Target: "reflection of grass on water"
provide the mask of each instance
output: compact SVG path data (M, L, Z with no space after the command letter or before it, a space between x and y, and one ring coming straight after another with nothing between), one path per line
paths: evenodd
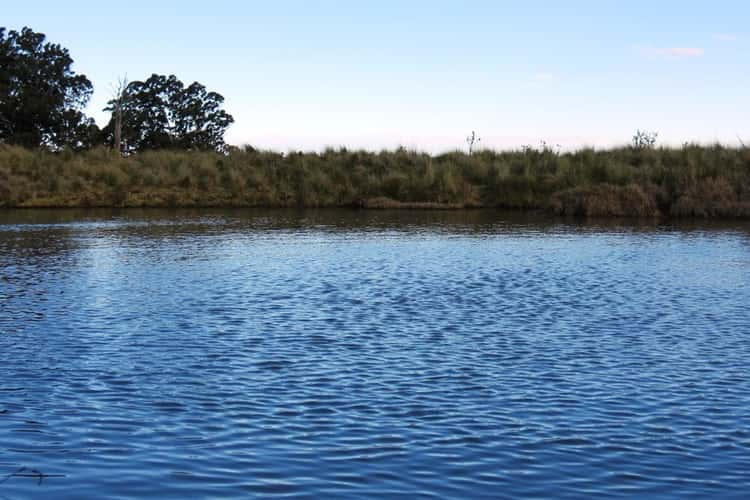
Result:
M60 477L66 477L62 474L45 474L35 469L29 469L25 467L21 467L16 471L12 473L6 475L0 480L0 484L4 483L13 477L18 477L33 478L38 480L38 484L41 485L43 480L47 478Z
M750 216L750 149L685 144L682 148L623 147L606 150L584 149L564 154L545 146L508 152L478 151L471 155L455 152L434 156L401 149L379 153L330 149L320 153L282 153L233 148L227 156L215 153L154 151L121 158L104 148L81 153L32 151L10 146L0 146L0 207L173 206L228 206L303 207L350 206L373 208L443 208L494 207L543 210L566 215L643 216L665 215L684 216Z

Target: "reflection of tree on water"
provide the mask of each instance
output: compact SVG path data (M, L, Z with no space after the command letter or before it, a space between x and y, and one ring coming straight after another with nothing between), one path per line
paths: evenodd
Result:
M23 322L13 323L17 315L36 317L43 316L44 312L33 307L40 299L51 293L62 293L58 288L61 282L58 278L62 277L73 262L74 256L79 246L72 229L45 227L9 225L0 225L0 302L0 327L16 328Z
M28 448L22 463L5 462L7 469L0 474L0 483L14 483L32 481L40 485L52 478L65 477L48 464L45 468L35 466L46 462L33 450L55 448L55 442L63 442L64 438L50 429L47 423L51 418L46 409L51 408L66 390L59 378L69 363L78 357L85 356L86 345L63 347L52 339L61 334L68 312L76 308L75 300L68 292L76 286L69 278L70 269L75 267L80 243L73 228L47 224L28 224L36 215L32 213L18 213L14 212L0 213L0 378L3 382L3 404L0 425L0 435L5 435L5 429L22 430L23 440L14 441L10 433L4 440L4 445Z
M79 246L72 229L62 228L10 225L0 225L0 280L4 284L0 289L0 302L7 306L9 301L14 299L22 300L32 294L41 295L49 292L49 287L55 284L55 277L63 274L64 270L70 265ZM9 310L5 309L0 315L0 323L7 315Z

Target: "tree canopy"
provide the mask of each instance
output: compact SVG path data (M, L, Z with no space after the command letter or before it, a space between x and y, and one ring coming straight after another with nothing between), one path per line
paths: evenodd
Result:
M174 74L169 76L152 74L146 81L132 81L125 88L120 102L122 107L122 136L127 145L125 150L134 151L153 149L213 150L222 151L227 147L223 138L225 130L234 122L234 118L221 108L225 98L216 92L209 92L202 84L195 82L186 87ZM114 135L114 116L104 131L110 141ZM118 101L112 100L105 110L114 111Z
M114 111L110 123L102 131L83 111L93 92L93 86L87 77L72 70L73 61L67 48L46 41L46 36L27 27L17 32L0 26L0 143L15 144L30 148L44 147L54 150L65 148L80 150L99 144L114 145L116 136L122 136L125 147L115 146L130 153L146 149L210 150L225 151L224 132L235 120L223 109L224 97L197 82L186 86L175 76L152 74L146 81L136 81L124 86L105 110Z
M81 150L96 142L98 131L93 120L85 116L82 111L91 97L93 86L85 75L75 73L72 69L73 60L66 48L47 42L45 35L24 27L20 32L0 27L0 142L31 147L44 146L54 148L68 147Z

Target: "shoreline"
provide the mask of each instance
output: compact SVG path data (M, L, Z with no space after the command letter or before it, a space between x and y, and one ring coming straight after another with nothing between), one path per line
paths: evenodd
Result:
M341 210L351 212L435 212L451 213L472 212L501 212L523 216L586 220L614 220L623 219L649 221L687 221L750 221L750 215L723 216L679 215L664 214L642 215L626 214L622 215L604 214L559 214L548 210L536 208L525 209L512 207L475 205L465 206L427 202L404 203L391 200L393 204L385 205L378 203L313 206L285 205L200 204L170 205L163 204L123 205L78 205L40 204L17 206L0 206L0 213L41 211L62 212L70 210L91 211L109 210L114 211L128 211L143 210L148 211L179 210L291 210L296 211L327 210Z
M252 209L263 210L320 210L377 211L454 212L494 211L514 213L521 215L588 219L611 219L686 220L750 220L750 213L734 215L718 215L674 214L657 212L649 213L632 212L604 213L560 213L548 207L524 207L496 205L489 206L476 203L470 204L431 202L404 202L383 197L358 200L350 203L317 205L281 204L251 204L228 200L209 202L198 200L179 203L172 200L157 197L148 201L136 198L136 204L127 199L123 202L116 204L103 201L94 201L90 198L78 199L69 199L63 202L52 200L48 198L33 199L26 203L17 205L0 205L0 212L12 211L51 210L188 210L199 209L212 210Z
M0 208L324 208L434 210L500 209L560 216L731 219L750 219L750 148L690 145L679 148L641 149L630 147L560 153L549 149L512 151L480 151L470 155L460 152L433 155L403 150L377 152L340 150L305 153L282 153L233 148L228 154L192 151L148 151L124 158L103 147L80 152L32 150L0 144Z

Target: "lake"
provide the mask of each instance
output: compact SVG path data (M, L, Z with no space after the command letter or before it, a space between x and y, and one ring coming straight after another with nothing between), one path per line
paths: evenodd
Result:
M579 221L493 211L207 210L102 210L0 211L0 498L159 498L335 497L484 498L555 497L747 498L750 478L750 222Z

